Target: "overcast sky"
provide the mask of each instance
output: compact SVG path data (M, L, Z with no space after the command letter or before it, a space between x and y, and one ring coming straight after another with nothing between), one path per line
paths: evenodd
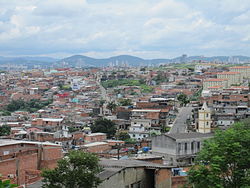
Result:
M75 54L81 54L99 58L115 55L126 54L135 55L145 58L171 58L182 54L211 56L216 55L246 55L250 56L250 0L0 0L0 55L5 56L10 56L31 55L29 56L44 55L54 57L62 57Z

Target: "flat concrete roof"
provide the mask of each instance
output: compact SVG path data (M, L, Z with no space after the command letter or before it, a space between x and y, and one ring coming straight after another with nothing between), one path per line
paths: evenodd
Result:
M0 146L12 145L19 144L30 144L43 145L56 146L61 147L61 145L53 143L47 142L39 142L27 141L21 140L5 139L0 139Z

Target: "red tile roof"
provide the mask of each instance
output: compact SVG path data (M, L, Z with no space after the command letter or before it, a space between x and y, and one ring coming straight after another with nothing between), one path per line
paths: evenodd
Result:
M227 81L229 79L222 79L212 78L214 79L208 79L203 81L206 82L216 82L223 81Z
M238 72L219 72L221 73L216 73L220 75L225 75L229 74L232 75L237 74L241 74Z

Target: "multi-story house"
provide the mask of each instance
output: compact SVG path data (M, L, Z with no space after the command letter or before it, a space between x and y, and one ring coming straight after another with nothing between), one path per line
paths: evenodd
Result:
M132 112L131 121L131 126L129 130L129 135L130 133L131 138L140 139L148 137L151 133L155 132L156 134L160 133L161 127L161 119L165 119L164 118L161 112L163 110L159 109L134 109L130 112Z

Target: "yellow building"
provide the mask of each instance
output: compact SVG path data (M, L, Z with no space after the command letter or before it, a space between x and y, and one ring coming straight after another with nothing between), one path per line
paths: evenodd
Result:
M241 73L243 79L244 78L250 78L250 66L237 66L233 67L230 67L229 70L233 72L237 72Z
M212 111L207 105L205 101L202 107L200 111L199 109L199 113L198 132L200 133L210 133L211 131L212 120L211 117Z
M220 79L228 79L228 86L235 85L240 85L243 81L243 79L240 72L219 72L221 73L217 73L217 78Z
M220 86L220 88L224 89L228 87L228 79L223 79L213 78L211 79L207 79L203 81L203 90L209 90L209 88L216 86Z

